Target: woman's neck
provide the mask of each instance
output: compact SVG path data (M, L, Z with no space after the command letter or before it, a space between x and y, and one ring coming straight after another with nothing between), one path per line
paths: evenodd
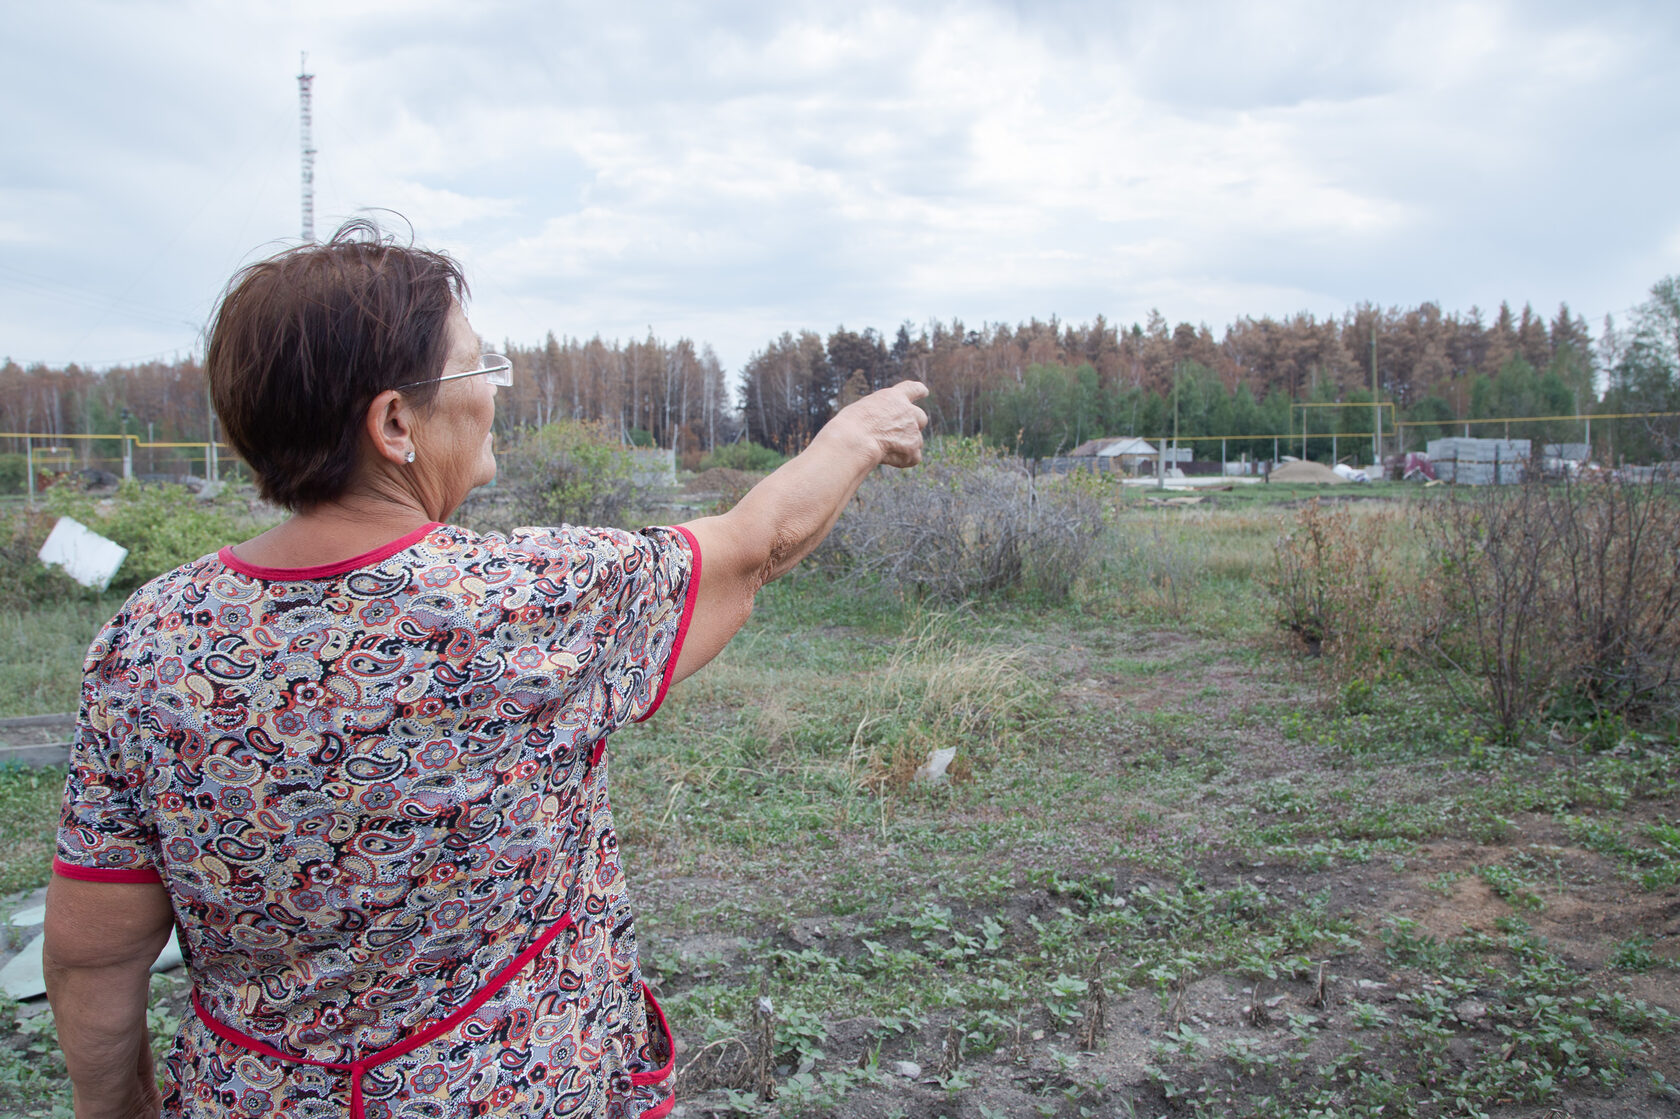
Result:
M342 499L308 507L271 529L232 548L237 559L258 567L290 569L329 565L371 552L435 521L416 503L349 493Z

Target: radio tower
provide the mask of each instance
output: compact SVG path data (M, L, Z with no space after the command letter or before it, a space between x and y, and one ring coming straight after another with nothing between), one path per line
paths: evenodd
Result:
M312 130L311 90L313 75L307 72L307 53L303 52L301 58L298 79L301 126L302 166L302 238L305 243L315 242L313 206L313 167L316 150L313 145Z

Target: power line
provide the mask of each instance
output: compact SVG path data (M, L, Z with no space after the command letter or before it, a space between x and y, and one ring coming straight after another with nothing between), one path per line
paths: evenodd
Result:
M32 295L103 312L113 312L161 325L199 329L201 323L183 316L179 312L129 299L124 295L111 296L0 263L0 284Z

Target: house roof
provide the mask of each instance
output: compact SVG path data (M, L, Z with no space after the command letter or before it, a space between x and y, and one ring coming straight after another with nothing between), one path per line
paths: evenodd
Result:
M1155 447L1143 439L1134 437L1126 437L1106 441L1106 445L1094 453L1101 457L1114 457L1130 455L1152 456L1158 453Z

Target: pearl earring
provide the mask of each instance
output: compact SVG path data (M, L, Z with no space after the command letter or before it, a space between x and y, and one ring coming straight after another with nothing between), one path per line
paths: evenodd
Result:
M415 454L413 450L406 451L404 462L411 465L415 460Z

